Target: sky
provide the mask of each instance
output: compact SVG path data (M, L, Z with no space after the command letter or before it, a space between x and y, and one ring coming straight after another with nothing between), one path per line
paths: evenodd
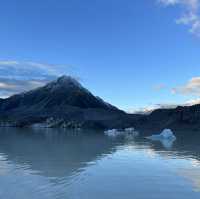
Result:
M79 79L81 83L96 95L122 109L129 111L148 109L155 107L165 107L200 102L200 0L83 0L36 0L32 1L22 0L7 0L1 2L0 11L0 97L4 98L17 93L41 86L61 75L71 75Z

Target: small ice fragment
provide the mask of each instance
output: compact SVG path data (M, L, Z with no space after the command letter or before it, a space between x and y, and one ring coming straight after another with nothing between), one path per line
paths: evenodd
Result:
M105 135L113 137L118 136L122 133L123 132L121 132L116 129L109 129L111 130L104 131Z
M132 128L125 128L125 132L126 132L130 133L135 131L135 128L131 127Z
M113 129L104 131L104 134L111 137L124 136L130 135L136 137L140 134L139 133L137 130L136 132L134 128L127 128L123 130L119 129Z

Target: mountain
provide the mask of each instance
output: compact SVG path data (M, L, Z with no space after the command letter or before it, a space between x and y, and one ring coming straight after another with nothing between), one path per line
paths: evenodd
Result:
M166 128L186 130L200 130L200 105L196 105L183 107L178 107L174 109L157 109L148 115L128 114L120 110L114 106L104 101L100 98L95 96L85 88L76 80L69 76L63 76L55 80L42 87L26 92L12 96L6 99L0 99L0 126L11 126L20 127L33 126L52 127L75 128L95 128L106 129L134 127L139 130L144 131L152 131L150 132L160 131Z
M95 96L85 88L76 80L69 76L63 76L55 80L42 87L23 93L12 96L6 99L0 99L0 119L1 125L23 126L27 126L35 124L44 124L52 127L59 126L70 126L96 127L96 126L104 128L125 125L121 123L126 120L130 120L128 115L122 111L115 107L104 101L100 98Z
M118 110L114 107L100 99L94 96L77 81L71 77L67 76L63 76L52 82L43 87L24 93L13 96L5 100L1 104L0 111L8 111L19 108L24 107L28 108L36 106L41 109L50 108L58 106L65 106L67 105L82 108L99 108L103 109Z
M158 109L152 112L151 114L142 116L136 121L135 122L135 126L139 129L147 130L152 131L159 131L166 128L169 128L174 130L189 131L193 130L194 131L200 130L200 104L196 104L198 105L188 106L178 106L177 108L171 109Z

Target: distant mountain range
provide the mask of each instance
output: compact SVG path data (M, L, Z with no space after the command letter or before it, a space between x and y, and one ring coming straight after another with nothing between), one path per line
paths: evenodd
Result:
M137 128L155 130L161 130L165 128L177 129L180 130L184 131L193 130L197 131L200 130L200 104L196 104L198 105L188 106L178 106L177 108L171 109L173 108L167 109L160 109L154 110L151 114L140 117L136 122L136 124Z
M139 128L137 129L157 130L165 128L180 129L188 129L200 130L200 105L196 105L188 107L178 107L174 109L160 109L153 111L150 115L129 114L104 101L100 98L95 96L85 88L76 80L69 76L62 76L56 80L47 84L46 86L42 87L23 93L12 96L6 99L0 99L0 126L7 126L24 127L28 126L41 127L52 127L75 128L97 128L104 129L134 127Z

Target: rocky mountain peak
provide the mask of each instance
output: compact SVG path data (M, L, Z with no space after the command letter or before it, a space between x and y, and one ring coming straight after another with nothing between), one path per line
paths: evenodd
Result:
M67 85L71 84L72 86L72 84L78 86L80 86L80 83L74 78L70 76L64 75L60 77L56 80L56 82L57 84L62 85Z
M82 85L74 78L70 76L69 76L64 75L60 77L56 80L46 85L46 88L52 90L50 91L54 91L58 89L84 89Z

